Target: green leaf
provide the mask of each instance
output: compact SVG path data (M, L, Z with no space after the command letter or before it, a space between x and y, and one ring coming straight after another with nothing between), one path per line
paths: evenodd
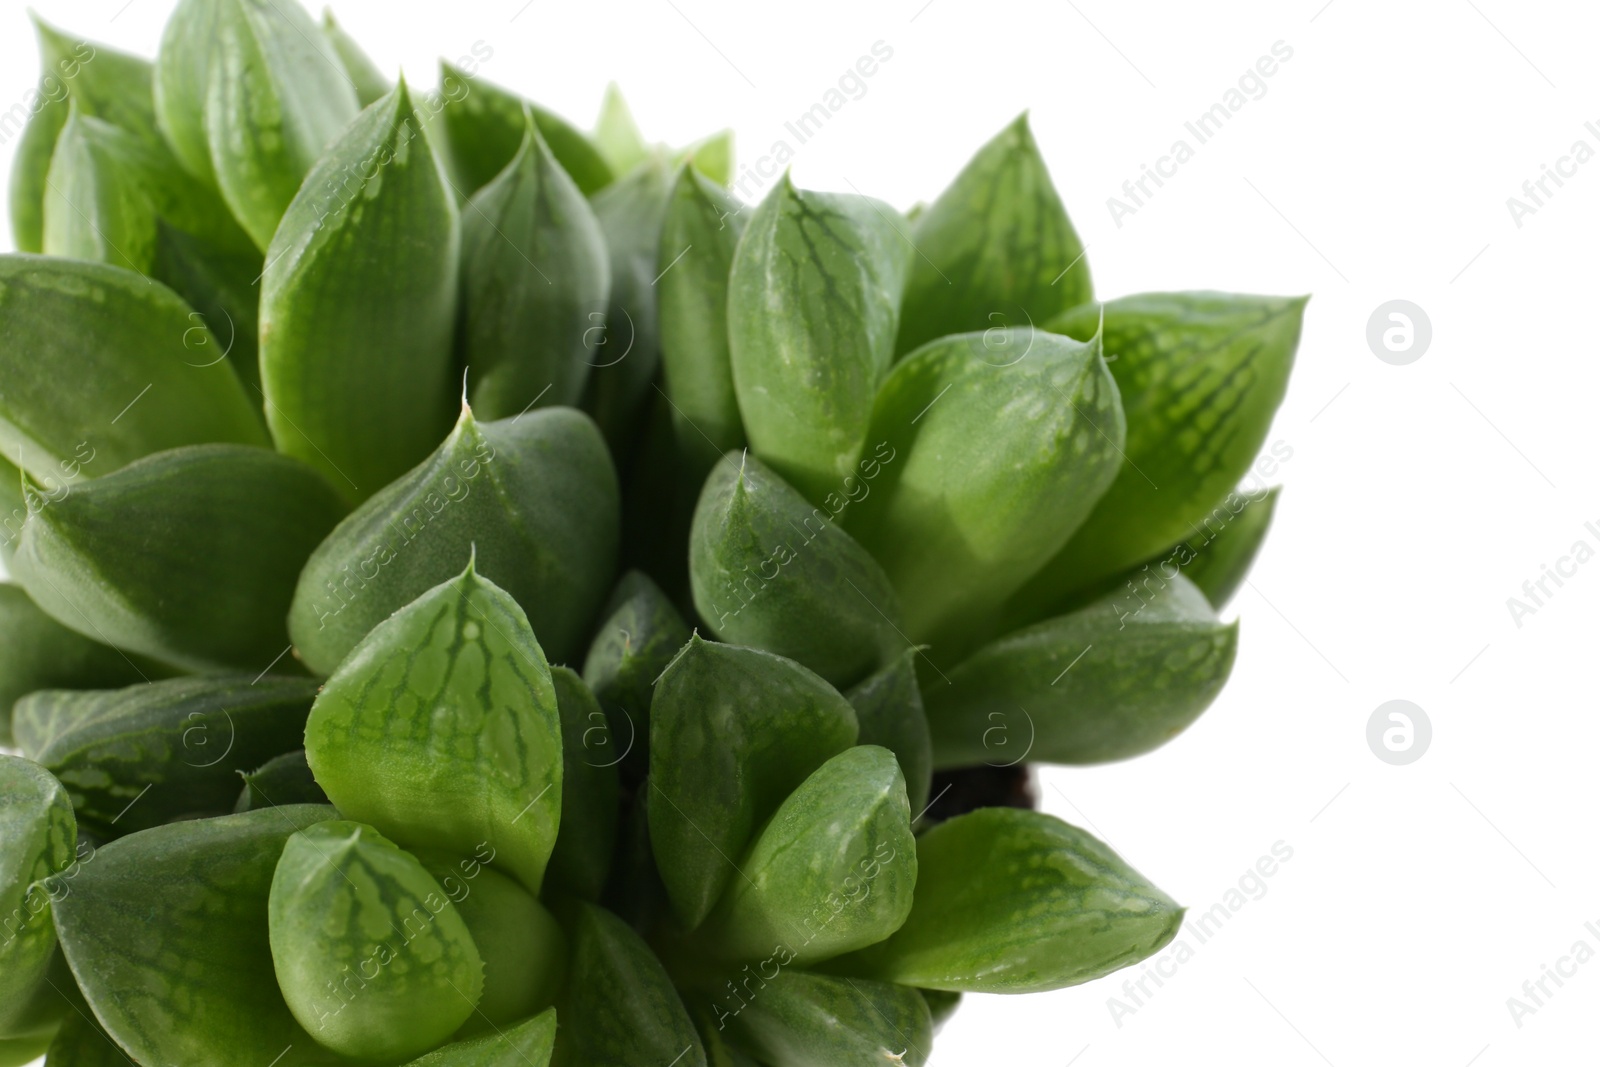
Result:
M729 1023L738 1036L772 1067L834 1067L841 1064L900 1064L917 1067L925 1063L932 1049L933 1033L929 1010L916 990L884 982L784 971L761 985Z
M613 82L608 85L604 95L593 141L615 175L625 176L646 159L650 151L617 84Z
M557 1038L557 1062L569 1067L708 1067L691 1019L663 967L640 937L611 913L592 905L580 904L568 929L574 948L565 998L559 1006L561 1025Z
M845 693L856 712L859 726L858 745L880 745L895 753L904 777L910 806L919 816L927 806L930 792L933 758L929 727L917 678L915 663L919 650L908 648L886 666Z
M728 328L733 377L747 435L756 454L809 499L820 502L830 493L846 492L867 437L874 394L892 360L899 298L909 253L903 220L889 206L864 197L797 190L786 175L755 211L738 246L730 272Z
M267 438L234 372L224 363L215 363L215 341L183 301L166 288L132 272L107 265L19 255L0 255L0 444L8 458L39 480L76 476L80 467L97 478L156 451L212 441L265 446Z
M287 805L267 811L159 826L106 844L80 866L54 907L63 950L99 1021L136 1062L151 1064L202 1063L214 1067L260 1067L264 1050L284 1051L278 1067L327 1063L287 1008L276 982L268 934L268 898L282 845L298 829L336 816L331 808Z
M1220 611L1244 582L1271 526L1280 492L1279 486L1258 494L1236 491L1200 522L1201 529L1195 536L1179 544L1167 558L1184 567L1183 574L1200 589L1215 610ZM1219 515L1225 505L1230 515ZM1237 512L1234 508L1235 499L1239 501Z
M343 510L335 492L308 466L263 449L228 445L200 445L156 454L104 477L90 480L53 503L34 493L32 511L11 564L14 577L42 609L67 626L107 644L195 671L234 667L260 672L289 647L284 625L295 578L313 549L334 526Z
M126 1067L130 1062L126 1054L104 1031L92 1017L72 1012L65 1018L59 1031L50 1043L44 1067ZM0 1063L7 1063L4 1056L0 1054ZM23 1058L18 1064L30 1062Z
M343 70L347 74L355 93L358 107L365 108L390 92L393 86L385 74L353 38L336 21L331 10L324 11L321 27L323 34L340 60Z
M551 670L561 718L563 758L561 829L550 861L550 878L562 890L587 900L599 900L611 864L619 820L620 794L617 765L622 754L613 741L609 723L596 698L575 671L557 666Z
M1174 568L1169 576L1151 575L1129 583L1085 608L1012 633L984 647L948 674L950 684L931 687L926 701L937 767L945 768L981 763L1011 764L1023 758L1053 763L1086 764L1129 758L1158 748L1190 725L1214 701L1231 672L1237 645L1237 622L1223 624L1200 591Z
M487 184L513 160L524 139L524 107L531 107L540 134L557 161L586 196L591 196L613 180L612 169L587 135L560 117L511 92L444 62L441 66L441 94L448 102L442 111L444 138L459 194L465 198Z
M329 804L326 794L315 781L303 748L273 757L252 771L239 772L246 783L235 804L236 813L268 808L282 804Z
M27 503L23 493L23 475L16 467L0 457L0 565L10 561L28 513ZM59 491L62 484L58 482L51 491Z
M696 609L721 640L760 648L797 661L839 687L856 682L888 661L908 644L900 630L898 602L887 575L870 554L836 523L834 514L812 504L756 459L729 452L707 478L695 514L689 545L690 567Z
M856 742L857 722L851 705L821 678L792 660L754 649L706 642L695 636L658 680L651 710L650 835L658 865L676 912L687 930L700 925L737 873L733 858L741 856L760 825L819 765Z
M905 783L894 755L888 749L864 744L847 750L825 762L786 799L763 828L739 865L742 878L734 878L704 929L703 942L709 950L731 960L760 959L781 945L796 966L804 966L879 942L897 930L910 912L917 878L916 853Z
M866 976L930 989L995 993L1038 992L1089 981L1152 955L1175 937L1184 911L1095 838L1046 814L1014 808L983 808L936 826L918 838L918 880L915 905L905 925L885 942L836 965Z
M86 638L49 617L16 585L0 583L0 744L12 744L12 708L21 697L36 690L58 688L100 688L127 685L142 679L141 667L116 650Z
M296 1019L321 1044L345 1056L389 1060L414 1057L438 1046L472 1016L483 990L483 961L461 915L418 859L359 822L327 821L302 829L287 839L272 880L269 902L269 925L272 960L283 995Z
M66 790L47 770L28 760L0 753L0 837L0 927L5 937L0 942L0 1038L23 1038L49 1032L67 1004L51 985L58 937L52 921L52 904L60 900L60 889L45 881L65 872L75 861L76 823Z
M304 747L317 780L345 816L370 824L403 846L459 850L487 845L530 892L538 893L557 833L561 809L562 755L559 712L545 656L516 601L469 565L463 573L427 591L374 629L352 652L324 686L312 709Z
M695 143L680 151L680 159L692 164L693 168L720 186L725 187L731 182L734 171L734 134L732 130L722 130Z
M897 352L904 353L943 336L997 327L1042 327L1060 313L1094 299L1085 252L1056 191L1024 114L979 150L955 180L918 219L913 235L919 255L913 258L901 310Z
M1125 430L1116 388L1096 342L1081 343L1039 331L1000 330L955 336L931 343L900 362L878 393L869 437L882 464L882 474L844 516L846 528L882 563L899 594L911 639L930 642L945 661L960 655L989 616L1063 544L1116 474Z
M592 422L570 409L549 409L494 423L480 424L465 410L452 433L427 460L360 506L318 548L299 576L288 625L302 659L317 673L330 673L374 626L437 584L459 573L468 555L476 553L479 573L503 586L519 604L526 605L541 646L558 661L574 659L614 574L617 533L617 489L610 459Z
M240 774L298 746L317 685L309 679L265 677L253 682L247 675L216 678L180 678L109 690L40 690L16 704L14 726L18 743L26 755L51 771L66 787L78 814L115 833L126 833L186 817L229 813L236 802Z
M918 990L929 1009L935 1034L953 1016L960 1005L962 998L962 993L939 990Z
M707 1006L696 1006L690 1011L707 1058L708 1067L761 1067L758 1063L741 1048L729 1040L730 1035L715 1025L713 1012Z
M261 299L261 364L269 426L280 450L317 465L352 503L367 498L423 459L448 431L454 370L452 349L458 293L459 215L441 168L416 117L403 79L395 91L364 111L309 172L268 249Z
M411 1062L407 1067L548 1067L556 1039L557 1029L556 1011L553 1007L526 1021L492 1034L454 1042Z
M560 167L537 132L531 113L526 114L526 138L508 167L473 196L462 213L461 355L468 365L472 403L486 419L516 416L536 404L569 406L579 403L592 364L593 349L608 301L611 284L604 236L584 195Z
M356 90L337 51L302 6L263 0L182 0L169 22L161 43L155 78L156 110L161 127L179 160L193 175L215 185L258 247L266 249L308 171L358 113Z
M1057 608L1069 593L1145 560L1195 532L1195 525L1224 499L1255 461L1286 389L1307 298L1256 297L1214 293L1170 293L1127 297L1105 303L1102 343L1119 388L1127 420L1127 438L1120 472L1089 518L1013 606L1012 618L1031 622ZM1081 338L1095 333L1103 307L1089 305L1051 323L1051 329Z
M676 436L683 455L693 458L697 472L708 471L722 453L744 446L745 436L733 383L727 332L729 275L737 242L745 227L743 204L692 166L679 169L664 220L658 255L659 324L662 367L666 393L672 403Z
M43 201L48 188L47 176L56 141L69 113L66 92L50 74L46 72L35 89L24 95L23 102L29 113L12 163L8 193L8 208L13 240L17 251L39 254L43 249Z
M190 315L191 329L184 334L190 361L203 366L226 358L244 385L253 409L259 409L264 397L261 388L258 342L259 326L259 290L255 284L262 270L261 254L251 246L248 251L220 247L162 223L158 225L156 255L151 274L173 288L194 310ZM206 330L192 330L192 324L205 324Z

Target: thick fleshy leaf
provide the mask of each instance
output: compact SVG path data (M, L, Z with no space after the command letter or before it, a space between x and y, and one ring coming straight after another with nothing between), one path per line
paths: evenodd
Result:
M79 473L99 477L151 453L184 445L214 442L266 445L260 419L228 363L215 361L220 347L186 304L167 288L127 270L102 264L22 255L0 255L0 449L48 490L52 479Z
M330 673L373 627L429 589L459 573L467 557L475 553L478 572L503 586L519 604L526 606L542 648L558 661L574 659L614 575L618 507L615 477L605 446L590 419L570 409L551 409L482 425L464 410L454 432L424 462L362 505L317 549L299 577L288 625L303 661L319 673Z
M675 431L681 453L693 459L698 472L708 471L722 453L744 446L745 435L733 382L728 342L728 306L729 278L734 252L746 221L743 203L691 165L679 169L664 219L658 257L659 325L662 368L666 392L673 405Z
M931 343L901 361L878 393L869 440L881 443L882 472L863 499L845 511L845 527L883 564L900 596L911 639L931 642L940 657L959 656L990 614L1062 546L1116 475L1125 430L1116 387L1095 341L1083 343L1040 331L1003 330L959 335Z
M658 680L651 711L650 835L660 873L683 926L692 930L704 920L737 873L734 861L743 854L758 827L819 765L856 742L857 722L851 705L820 677L792 660L759 650L706 642L695 636Z
M735 138L732 130L722 130L695 143L680 151L681 161L692 163L693 168L724 188L731 182L734 171Z
M12 743L12 708L18 699L36 690L58 688L101 688L128 685L143 679L144 668L114 649L87 638L55 621L38 607L18 585L0 584L0 745Z
M493 1033L450 1043L413 1061L406 1067L548 1067L556 1039L557 1021L555 1009L551 1008L528 1020Z
M240 772L245 784L235 804L235 812L239 813L286 804L329 804L326 794L315 781L303 748L271 758L253 771Z
M580 190L560 167L537 132L529 111L523 145L504 171L473 195L462 214L461 357L467 362L472 404L486 420L516 416L534 405L575 405L580 401L605 313L611 286L605 241L594 213Z
M181 678L141 684L114 690L45 690L31 694L16 703L14 727L22 752L54 773L68 791L78 815L113 833L127 833L185 817L230 813L236 801L240 774L298 746L316 689L312 679L242 676L211 678Z
M604 619L589 646L582 675L608 718L609 736L590 733L585 743L596 762L614 762L632 780L642 779L648 770L649 720L654 684L692 634L674 605L648 576L636 570L623 575L602 614Z
M52 904L59 896L45 880L65 873L73 864L76 848L76 823L67 791L46 769L28 760L0 753L0 874L0 1006L0 1038L25 1038L48 1033L67 1005L61 994L51 988L52 967L56 960L57 936L52 920Z
M918 990L929 1009L935 1034L951 1018L959 1007L962 999L962 993L940 990Z
M279 449L317 465L350 501L364 500L423 459L447 432L455 389L452 350L458 292L459 220L455 201L402 81L395 91L364 111L308 173L268 250L261 294L260 356L268 422Z
M196 671L232 666L261 672L287 650L285 622L295 578L311 553L344 511L338 497L318 474L302 463L263 449L229 445L201 445L158 453L107 476L90 480L52 504L36 495L11 567L14 577L41 608L68 627L108 644Z
M919 650L908 648L886 666L861 682L845 694L856 711L859 728L858 744L883 746L895 754L905 780L909 804L914 815L922 815L929 798L933 758L929 727L917 678L916 659Z
M1183 567L1182 574L1197 586L1216 610L1222 609L1245 580L1270 528L1280 493L1279 486L1260 493L1235 491L1216 509L1200 521L1197 533L1186 541L1180 542L1166 558Z
M890 1064L920 1067L932 1052L933 1032L929 1009L915 989L873 980L783 971L763 984L729 1023L729 1027L771 1067L834 1067L845 1064Z
M331 9L324 12L321 28L325 37L340 60L342 68L348 76L355 93L358 106L364 108L389 93L393 86L389 79L354 39L335 19Z
M56 140L69 115L66 92L46 73L37 87L22 98L30 113L16 147L8 188L8 211L14 247L22 253L39 253L43 251L44 197L48 189L47 176Z
M162 129L182 164L194 175L216 186L259 248L266 249L309 169L358 113L356 89L337 52L301 4L281 4L264 0L182 0L168 23L161 44L155 79L156 111Z
M557 1062L569 1067L708 1067L695 1028L666 971L640 936L609 911L583 903L576 908L568 930L573 947L566 995L559 1006L561 1024L557 1039Z
M859 745L836 755L811 774L782 804L761 831L739 865L743 878L734 878L703 932L708 950L731 960L760 959L781 944L794 965L803 966L877 943L897 930L910 912L917 875L916 850L904 780L893 753L876 745Z
M861 680L906 647L895 592L883 570L870 554L835 522L835 515L811 503L755 458L729 452L707 478L696 509L688 548L695 607L721 640L761 648L797 661L841 687Z
M370 824L404 846L457 850L486 844L529 891L537 894L557 833L561 810L562 748L558 707L546 659L518 603L469 564L465 572L427 591L374 629L352 652L324 686L310 714L305 747L317 780L345 816Z
M268 901L274 870L285 841L300 828L337 816L331 808L287 805L267 811L163 825L108 843L81 865L54 907L62 948L99 1021L135 1062L149 1064L206 1064L212 1067L261 1067L263 1050L283 1051L278 1067L328 1063L329 1058L296 1022L283 999L274 972L268 932Z
M983 808L936 826L918 838L918 883L912 915L891 939L837 964L841 970L907 985L954 991L1017 993L1044 991L1089 981L1152 955L1177 935L1184 911L1093 836L1045 814L1014 808Z
M262 403L258 341L259 329L259 290L256 285L262 268L262 257L253 245L247 250L229 248L189 235L163 222L158 224L157 250L151 273L175 290L194 310L190 313L191 329L184 336L190 362L202 366L227 360L243 384L253 409L260 410ZM193 324L205 324L205 330L192 330Z
M913 233L919 255L912 260L901 312L897 352L905 353L943 336L998 327L1042 327L1060 313L1092 300L1092 286L1084 249L1057 194L1024 114L980 150L954 181L918 219Z
M316 823L288 837L271 882L268 913L272 962L285 999L298 1022L322 1045L346 1056L390 1060L417 1056L441 1044L473 1015L484 987L483 961L460 913L419 860L362 823L336 820Z
M981 763L1012 764L1022 759L1079 765L1129 758L1159 747L1191 724L1213 701L1229 677L1236 651L1238 623L1222 623L1200 591L1173 567L1170 574L1141 576L1083 609L1016 631L986 646L947 673L950 684L931 686L926 700L936 765L944 769Z
M626 175L646 159L650 151L618 86L614 82L607 85L593 139L596 146L615 174L620 177Z
M599 899L611 865L619 818L620 792L617 765L621 752L613 742L609 721L592 692L577 673L565 667L553 667L552 676L561 717L563 749L562 816L560 831L550 862L550 879L564 891L590 901Z
M130 1062L127 1056L92 1017L72 1012L63 1021L61 1028L49 1044L45 1067L126 1067ZM0 1055L0 1064L8 1062ZM18 1059L19 1064L29 1062ZM5 1046L0 1041L0 1051Z
M1104 312L1102 344L1120 391L1127 422L1127 438L1119 473L1086 522L1022 594L1010 615L1018 621L1032 621L1056 609L1067 595L1140 562L1194 533L1194 525L1218 505L1244 476L1260 450L1284 393L1299 338L1306 298L1257 297L1215 293L1162 293L1133 296L1077 309L1051 324L1051 329L1082 339L1094 334Z
M524 106L531 107L539 131L556 160L587 197L613 181L613 171L588 136L563 119L509 91L445 63L441 68L442 95L451 102L442 111L444 138L459 194L467 197L491 181L512 161L524 139Z
M873 413L873 397L893 357L899 298L910 251L902 220L892 207L862 196L797 190L786 175L755 211L738 246L730 273L728 331L734 382L746 432L757 455L812 501L849 490L844 480L854 477Z
M721 1029L715 1022L715 1013L709 1005L699 1005L691 1009L691 1015L695 1022L705 1053L708 1067L760 1067L759 1063L731 1040L731 1034L725 1029L726 1019Z

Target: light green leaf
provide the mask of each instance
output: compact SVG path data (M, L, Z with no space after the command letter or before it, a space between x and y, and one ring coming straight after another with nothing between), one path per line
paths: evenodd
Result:
M553 1007L524 1022L506 1028L500 1032L454 1042L411 1062L407 1067L549 1067L558 1027L556 1013Z
M303 748L271 758L254 770L239 772L245 784L235 804L235 814L285 804L329 804L326 794L316 783Z
M458 192L465 198L485 186L512 161L524 139L524 106L531 107L539 131L556 160L587 197L613 181L613 171L588 136L562 118L490 82L445 63L441 65L441 94L448 102L443 109L443 144L447 146Z
M315 546L343 513L338 497L313 469L264 449L227 445L201 445L159 453L106 476L89 480L52 503L33 490L32 511L11 564L12 574L40 607L63 624L107 644L195 671L231 667L261 672L289 647L284 625L295 577Z
M622 752L613 741L610 725L594 695L575 671L557 666L551 670L561 718L563 751L562 824L550 862L550 878L564 891L589 901L599 900L611 865L619 821L620 791L617 766Z
M651 711L650 835L661 876L685 929L698 927L737 874L733 859L742 855L758 827L819 765L856 742L857 720L849 703L821 678L792 660L754 649L706 642L695 636L658 680Z
M60 889L45 881L66 871L73 864L76 847L76 823L66 790L47 770L28 760L0 753L0 868L0 971L0 1038L26 1038L49 1033L67 1005L61 994L51 988L52 968L56 961L57 935L52 920L52 904L60 899Z
M353 87L359 107L364 108L389 93L393 86L389 79L354 39L335 19L331 9L326 9L321 24L322 32L336 54Z
M153 452L212 441L265 446L267 438L234 372L214 355L221 350L207 329L172 291L134 273L107 265L19 255L0 255L0 444L6 456L53 493L63 477L102 476Z
M1200 591L1174 568L1169 576L1140 576L1085 608L1012 633L984 647L948 674L950 684L931 687L926 701L937 767L946 768L981 763L1013 763L1023 758L1052 763L1087 764L1129 758L1158 748L1190 725L1214 701L1231 672L1237 645L1238 622L1223 624Z
M464 410L454 431L427 460L359 507L318 548L299 576L288 625L303 661L317 673L330 673L377 624L437 584L459 573L467 557L475 552L478 572L503 586L528 612L540 645L559 661L574 659L614 574L619 504L611 461L592 422L575 410L551 409L482 425Z
M600 153L617 177L625 176L646 159L650 151L617 84L613 82L607 85L593 139Z
M898 602L887 575L870 554L836 523L834 513L813 505L755 458L729 452L707 478L695 514L689 544L690 568L696 609L721 640L760 648L797 661L839 687L859 681L908 645L900 630Z
M1087 521L1036 578L1009 613L1018 622L1033 621L1057 608L1068 594L1143 561L1195 532L1195 525L1223 500L1248 470L1260 450L1285 391L1300 332L1306 298L1255 297L1215 293L1159 293L1128 297L1105 303L1102 344L1121 394L1127 421L1127 438L1120 472ZM1101 306L1082 307L1051 324L1051 329L1080 338L1091 336L1100 322Z
M88 639L55 621L38 607L18 585L0 584L0 744L12 744L12 708L18 699L36 690L58 688L97 688L123 686L142 679L142 667L114 649Z
M884 982L784 971L763 985L728 1025L771 1067L835 1067L842 1064L899 1064L922 1067L932 1050L933 1030L928 1009L916 990Z
M693 168L721 187L727 187L731 181L734 171L735 138L732 130L724 130L707 137L681 150L679 154L682 160L692 164Z
M483 990L483 961L462 917L421 863L368 826L351 821L327 821L302 829L287 839L272 879L268 911L272 961L284 997L298 1022L322 1045L349 1057L393 1060L417 1056L441 1044L473 1014Z
M1056 191L1024 114L980 150L954 181L918 219L913 235L919 255L913 258L901 310L897 352L904 353L943 336L998 327L1042 327L1060 313L1094 299L1085 252Z
M916 852L904 779L893 753L884 748L864 744L844 751L819 767L782 804L762 829L740 863L741 878L734 878L703 930L703 943L709 951L729 960L761 959L782 945L791 963L802 967L879 942L897 930L910 912L917 875Z
M601 615L604 620L593 637L583 667L583 677L607 716L609 728L607 737L589 734L596 762L615 762L631 781L641 780L648 771L649 719L654 683L690 637L690 630L673 604L648 576L636 570L623 575Z
M658 257L659 323L661 356L665 390L672 403L675 431L681 453L693 459L697 473L708 471L722 453L744 446L745 436L733 383L727 333L729 274L737 242L745 226L744 206L725 190L691 166L679 169L664 219Z
M149 1064L205 1064L209 1067L261 1067L263 1050L283 1051L278 1067L326 1064L330 1059L293 1019L275 980L268 930L268 899L274 871L285 841L298 829L336 816L332 808L287 805L269 810L159 826L109 843L80 865L54 909L62 947L80 986L106 1030L137 1062Z
M161 127L179 160L193 174L216 187L258 247L266 249L308 171L359 112L355 87L335 49L302 6L267 0L181 0L163 35L155 80L156 110Z
M1017 808L983 808L936 826L918 838L918 880L915 905L906 923L889 940L835 965L851 973L929 989L997 993L1038 992L1089 981L1152 955L1177 935L1184 911L1095 838L1050 816Z
M1244 582L1271 526L1280 492L1279 486L1258 494L1236 491L1201 521L1196 536L1178 544L1168 558L1184 568L1182 573L1197 586L1214 608L1220 611ZM1234 510L1235 499L1239 510Z
M892 207L864 197L797 190L786 175L755 211L738 246L730 272L728 325L733 377L747 435L757 455L812 501L849 491L844 479L854 476L872 415L872 398L892 359L899 297L910 252L902 220Z
M23 97L30 112L13 157L8 190L8 209L13 241L18 252L39 253L43 251L44 197L48 189L47 175L57 138L70 113L65 90L47 72L32 93Z
M929 727L917 679L916 665L917 649L908 648L887 665L845 693L856 712L859 726L858 745L880 745L895 753L905 779L909 803L912 811L920 816L927 806L930 790L933 758Z
M51 771L67 789L77 813L111 833L133 832L179 818L230 813L237 799L240 774L298 746L317 685L311 679L241 676L217 678L180 678L109 690L42 690L16 703L14 726L22 752Z
M312 169L287 212L267 254L268 266L262 282L260 355L269 426L280 450L317 465L351 502L364 500L423 459L448 431L455 377L452 350L457 305L459 221L456 204L402 81L395 91L364 111Z
M561 811L562 751L558 706L546 659L518 603L469 564L465 572L427 591L374 629L351 653L324 686L309 717L305 747L317 780L345 816L370 824L403 846L455 850L487 846L530 892L538 893L557 832Z
M1125 430L1116 387L1095 342L1081 343L1040 331L1000 330L959 335L931 343L900 362L878 393L869 436L883 469L866 496L844 513L845 527L882 563L899 594L911 639L932 643L935 655L947 662L963 653L990 615L1064 543L1117 473Z
M689 1016L664 969L644 941L635 932L609 912L590 904L578 905L568 930L574 946L566 996L559 1006L561 1025L557 1038L556 1061L568 1067L706 1067L706 1059Z
M473 195L462 215L461 322L460 353L467 364L472 403L486 420L516 416L535 405L576 405L581 399L608 304L611 282L604 236L586 199L549 152L528 111L523 145L504 171Z

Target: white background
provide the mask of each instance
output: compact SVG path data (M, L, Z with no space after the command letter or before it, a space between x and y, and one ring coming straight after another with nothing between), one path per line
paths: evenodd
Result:
M872 193L904 207L937 194L978 146L1025 108L1084 241L1101 296L1181 287L1313 295L1292 386L1270 438L1293 447L1274 535L1231 610L1243 616L1242 647L1230 686L1197 726L1156 754L1124 765L1043 773L1043 807L1095 831L1196 913L1212 906L1279 840L1294 856L1203 946L1155 994L1117 1024L1107 1006L1128 974L1043 996L972 998L939 1038L936 1066L1002 1064L1482 1065L1593 1062L1600 959L1585 965L1518 1028L1506 1002L1581 939L1600 951L1600 864L1595 853L1596 680L1594 639L1600 560L1586 565L1518 628L1505 602L1581 539L1600 550L1600 494L1595 487L1595 262L1600 160L1587 164L1518 228L1505 201L1582 138L1598 150L1597 14L1589 5L1467 0L1152 3L911 0L774 5L695 0L562 4L547 0L460 0L435 4L343 0L339 17L383 66L431 85L436 56L459 57L480 39L495 50L481 73L587 125L608 79L621 82L648 137L680 144L730 124L751 163L880 39L894 56L792 161L800 185ZM1156 158L1280 40L1294 55L1155 197L1117 227L1105 201ZM42 15L92 39L152 56L171 0L34 0ZM1365 723L1382 701L1416 701L1433 722L1432 748L1411 766L1386 766L1367 749ZM1395 297L1417 302L1433 320L1432 347L1407 367L1379 362L1364 340L1369 314ZM0 11L0 111L33 85L38 65L20 3Z

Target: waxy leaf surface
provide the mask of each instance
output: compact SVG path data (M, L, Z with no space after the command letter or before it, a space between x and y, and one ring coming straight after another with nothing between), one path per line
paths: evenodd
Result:
M921 815L929 802L933 756L928 722L917 678L916 659L920 651L908 648L887 665L845 693L856 712L859 726L858 744L883 746L895 754L905 780L909 804L914 815Z
M22 697L36 690L58 688L91 689L126 685L141 680L141 667L117 650L89 639L56 621L39 608L18 585L0 584L0 745L12 742L12 706Z
M505 1028L498 1032L454 1042L410 1062L406 1067L549 1067L557 1032L556 1011L551 1008L530 1019Z
M1182 567L1182 574L1197 586L1216 610L1220 611L1244 582L1271 526L1281 489L1275 487L1265 492L1255 494L1237 491L1198 523L1199 529L1193 537L1181 542L1165 557Z
M274 757L253 770L240 772L245 784L235 804L234 812L239 813L286 804L329 804L328 798L320 786L316 783L303 749L297 749Z
M566 892L591 901L599 899L611 865L619 818L620 791L617 766L623 752L614 743L609 721L592 692L577 673L563 666L551 668L561 718L563 747L562 824L550 864L550 878Z
M0 868L0 928L5 936L0 942L0 1038L32 1037L39 1030L46 1032L66 1006L62 993L51 989L52 968L57 956L57 935L52 919L52 903L61 891L47 880L68 872L74 861L77 840L75 819L67 791L47 770L28 760L0 753Z
M896 1064L917 1067L925 1063L933 1047L933 1030L928 1008L915 989L885 982L784 971L758 991L728 1025L772 1067L830 1067L845 1064Z
M442 96L450 102L442 109L443 136L458 192L465 198L489 183L512 161L524 140L524 106L531 108L540 134L558 163L587 197L613 181L613 171L588 136L563 119L509 91L447 63L441 65Z

